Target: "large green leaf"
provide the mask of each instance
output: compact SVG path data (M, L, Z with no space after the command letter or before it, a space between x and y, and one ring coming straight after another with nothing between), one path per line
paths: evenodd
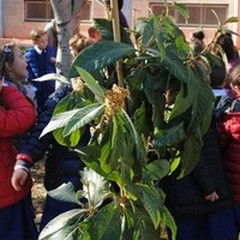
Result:
M103 110L104 106L99 103L94 103L79 109L76 109L64 112L54 115L51 120L48 124L44 129L40 137L41 137L52 131L66 126L66 128L64 131L64 136L68 135L75 130L84 126L92 121L95 117L100 115L100 114Z
M88 73L88 72L81 68L77 66L76 67L76 68L79 74L84 81L88 87L92 92L95 96L97 101L102 102L104 101L104 95L105 91L103 89L98 83L92 76L92 75Z
M76 197L76 192L75 192L73 184L70 182L66 183L64 183L57 188L50 191L48 191L48 195L53 198L59 200L59 201L70 202L81 205L81 203Z
M100 41L87 48L83 50L73 62L72 66L69 73L69 78L79 76L79 75L77 71L76 66L80 67L84 69L90 73L108 66L115 63L116 61L126 57L129 56L135 52L135 48L132 46L127 44L110 41Z
M155 228L156 230L159 226L161 221L162 216L161 215L161 210L163 203L163 199L161 199L161 196L155 186L143 185L142 184L138 186L141 192L141 199L140 199L142 203L149 215L152 221Z
M63 136L65 136L65 137L72 133L74 131L90 123L96 118L100 117L102 113L103 113L105 108L105 104L104 104L92 103L94 104L90 104L82 108L78 109L78 111L73 115L71 117L68 121L63 132ZM59 119L62 116L58 116ZM54 116L54 117L55 118L57 115Z
M148 164L145 171L144 170L143 181L147 182L152 181L158 181L164 178L169 173L170 167L169 161L168 161L164 159L158 159Z
M177 49L174 45L169 45L166 50L166 56L167 57L163 58L162 63L165 68L169 70L170 74L171 74L177 79L181 82L186 83L187 83L192 79L194 78L194 74L193 76L191 68L188 64L184 63L184 59L180 58L179 53Z
M199 139L198 140L195 136L191 136L185 141L183 150L181 153L181 173L179 174L179 178L181 178L185 176L191 172L194 168L195 167L199 160L202 145Z
M70 240L74 239L74 235L75 231L78 227L79 223L84 215L86 214L86 210L84 209L73 209L71 210L66 212L59 215L48 223L45 227L41 232L39 236L39 240L54 240L58 239L65 240Z
M58 82L62 83L70 85L71 82L67 78L60 74L52 73L48 73L50 74L45 74L42 76L38 78L33 79L33 81L42 82L51 80L60 81Z
M48 124L43 130L40 136L41 137L52 131L63 127L67 125L69 120L79 111L78 109L74 109L74 110L67 111L59 114L54 115Z
M80 224L80 228L83 232L84 230L84 235L91 237L89 238L83 238L83 240L92 239L97 240L95 239L102 240L120 240L121 232L121 215L120 208L116 206L115 205L114 203L110 203L105 206L99 210L96 214L92 216L85 221Z
M158 149L162 147L173 146L175 146L183 141L186 137L187 136L186 133L184 125L184 122L181 122L177 125L173 126L169 128L163 129L158 129L156 134L155 135L153 140L153 144L154 148Z
M88 200L90 206L96 208L101 205L104 200L110 195L110 183L104 179L104 177L100 175L93 170L92 169L84 168L84 169L81 173L81 181L83 185L83 191L86 193L85 196Z
M112 21L106 20L108 19L103 19L95 18L94 20L94 24L101 35L103 40L108 41L113 41L114 39L113 32L113 28ZM121 42L132 45L132 41L131 41L129 33L120 25Z

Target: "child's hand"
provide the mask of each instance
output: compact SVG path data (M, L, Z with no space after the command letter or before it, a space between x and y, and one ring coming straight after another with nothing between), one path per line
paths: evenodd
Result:
M55 64L56 62L56 58L54 57L50 57L50 62Z
M30 176L28 172L23 169L17 169L19 170L15 170L13 173L11 181L13 187L16 191L20 191L25 184L26 184L28 179Z
M219 195L214 191L214 192L206 196L205 195L205 199L209 201L214 202L219 199Z

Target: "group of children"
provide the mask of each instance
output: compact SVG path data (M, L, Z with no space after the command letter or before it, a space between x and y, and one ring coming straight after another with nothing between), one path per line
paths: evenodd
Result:
M177 225L177 240L237 240L240 228L240 140L240 68L239 57L230 34L226 33L219 36L216 40L216 48L212 49L212 53L219 59L218 63L211 62L210 82L216 101L213 107L213 117L209 128L203 139L203 145L199 161L193 171L182 179L177 180L179 172L177 170L162 182L162 186L166 193L166 205L173 215ZM206 47L204 41L204 33L200 31L193 34L191 38L191 44L196 55L202 53ZM220 47L226 54L228 62L226 63L217 50Z
M34 211L31 200L31 193L32 181L29 168L37 161L41 159L47 154L46 161L44 185L47 190L53 189L65 182L72 182L76 191L81 188L80 175L80 170L83 169L83 165L76 153L61 145L55 140L51 133L39 139L40 134L51 118L55 107L67 94L73 90L69 85L62 84L55 90L54 82L35 82L33 80L47 73L55 73L55 60L56 54L54 49L48 46L47 35L44 30L37 28L32 31L31 34L34 46L26 51L23 56L18 45L14 43L6 44L0 48L0 75L1 79L0 84L0 143L1 147L0 156L1 160L0 175L0 184L1 188L0 199L0 223L4 226L0 230L0 239L7 240L33 240L38 238L38 232L34 220ZM69 203L58 201L47 196L44 208L44 212L41 222L40 230L52 219L63 212L79 206ZM74 58L79 51L93 43L93 42L82 36L77 37L73 37L69 42L70 49L74 49ZM87 144L90 137L89 129L86 130L79 142L79 146ZM28 89L29 82L33 87L36 92L36 106L35 99L30 99Z
M73 89L69 86L64 84L55 90L55 82L34 82L33 80L47 73L55 73L56 50L48 45L47 34L42 28L31 31L34 46L26 51L23 58L20 48L13 43L2 46L0 50L0 141L1 149L0 153L1 163L0 183L1 187L0 198L0 223L5 227L0 229L0 239L9 240L17 239L22 240L37 239L38 233L34 221L34 212L31 200L31 189L32 183L29 168L47 153L44 185L47 190L51 190L66 182L72 181L76 191L81 188L79 172L84 167L77 154L56 142L51 132L39 140L41 132L51 119L55 106ZM217 76L211 76L211 80L218 82L217 86L212 85L213 88L218 87L227 79L232 91L230 95L222 96L216 106L214 112L214 118L208 132L204 138L204 143L200 160L194 171L181 180L177 180L175 175L171 176L162 184L166 186L166 205L175 218L178 229L177 240L230 240L237 239L240 223L240 163L237 163L240 159L240 64L236 64L230 69L225 68L225 64L221 69L224 73ZM40 230L52 219L63 212L79 206L56 200L47 195ZM73 58L83 49L94 42L82 36L76 35L68 42ZM34 99L30 99L26 86L30 82L36 90L36 97L37 109L34 103ZM82 146L87 144L90 138L90 130L86 128L85 132L79 142Z

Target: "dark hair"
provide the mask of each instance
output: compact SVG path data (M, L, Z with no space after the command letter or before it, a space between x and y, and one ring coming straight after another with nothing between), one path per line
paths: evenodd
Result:
M205 37L205 35L203 31L196 31L198 32L193 32L192 35L193 37L199 40L203 41L203 40Z
M228 61L232 60L238 57L238 54L232 38L232 35L230 33L227 33L219 35L217 39L216 38L216 43L220 45L223 50L226 54Z
M118 9L121 10L122 9L124 0L118 0ZM109 5L110 4L110 0L105 0L105 4Z
M210 62L211 70L210 75L211 87L213 88L217 87L221 87L225 82L227 75L227 71L225 63L221 57L217 57L216 55L215 60L215 61Z
M14 48L15 44L13 43L7 43L9 44L2 45L0 48L0 76L3 77L1 76L6 76L5 67L5 63L7 63L7 62L12 64L13 63L15 58L14 53Z

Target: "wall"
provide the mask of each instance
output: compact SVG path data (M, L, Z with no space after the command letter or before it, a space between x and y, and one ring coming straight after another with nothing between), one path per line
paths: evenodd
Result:
M6 38L29 38L29 36L31 29L37 26L41 27L45 25L45 22L40 23L24 22L24 1L20 0L14 0L8 1L10 0L6 0L2 2L4 3L3 4L4 20L3 18L4 25L3 36Z
M3 25L2 33L3 37L8 38L29 38L29 34L31 29L37 26L44 26L46 22L39 22L35 23L29 22L24 22L24 6L23 0L0 0L0 2L3 1L3 9L2 13L4 13L3 21L4 25ZM148 9L149 3L154 1L159 2L158 0L125 0L124 8L124 12L126 16L132 24L132 27L136 20L140 17L149 15ZM201 0L201 3L205 2L208 3L229 3L229 16L235 16L240 15L240 9L239 5L238 0ZM93 0L92 9L92 14L93 18L101 18L106 17L106 14L104 8L97 0ZM78 18L78 25L81 32L86 35L87 34L87 30L92 23L91 21L85 22L80 22L80 12ZM206 29L206 40L212 39L213 29ZM193 2L199 3L199 0L178 0L177 3L195 3ZM188 29L183 29L187 37L189 36L191 32L197 30L196 28L186 28ZM235 25L230 26L232 30L240 32L240 28L237 24L233 24ZM239 38L234 37L239 47L240 46L240 42ZM0 38L1 36L1 25L0 27ZM1 9L0 11L0 17L1 15Z

